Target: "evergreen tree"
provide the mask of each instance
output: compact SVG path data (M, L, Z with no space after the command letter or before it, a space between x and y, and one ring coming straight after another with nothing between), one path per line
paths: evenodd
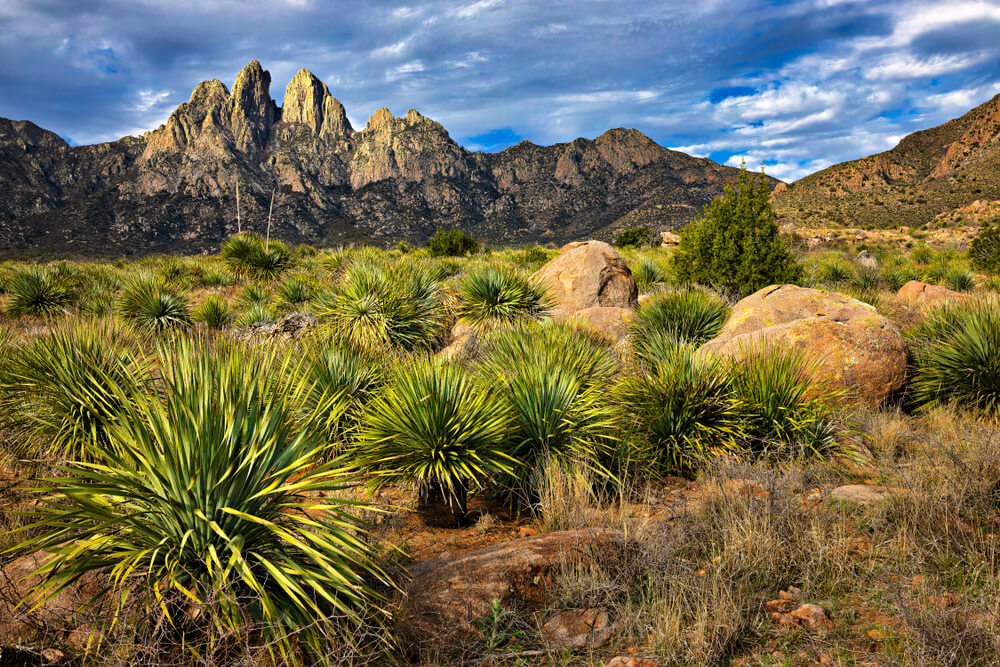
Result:
M972 240L968 253L973 268L984 273L996 274L1000 273L1000 217L985 223L979 233Z
M472 236L457 228L446 231L440 226L430 240L429 246L432 257L447 256L463 256L470 253L476 253L479 249L479 244Z
M764 173L751 177L744 163L735 188L727 184L723 196L710 203L701 217L689 224L682 233L682 241L673 259L678 278L683 281L708 285L728 294L745 296L771 284L793 282L799 279L802 271L788 247L780 237L775 212L770 202L770 188Z

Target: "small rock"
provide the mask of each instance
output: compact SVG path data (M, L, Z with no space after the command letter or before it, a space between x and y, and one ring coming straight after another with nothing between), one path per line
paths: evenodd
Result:
M932 604L944 609L957 605L961 599L953 593L947 592L940 596L929 596L928 601Z
M627 656L618 656L613 658L607 663L606 667L662 667L661 663L651 659Z
M877 269L881 264L875 255L868 251L863 251L857 255L856 260L857 264L868 269Z
M666 231L661 233L661 247L673 247L681 244L681 237L674 233Z
M800 588L791 586L786 590L779 591L779 598L783 600L789 600L800 601L802 596L802 592Z
M808 630L821 632L831 630L834 626L827 614L826 610L816 604L799 604L793 600L780 599L771 601L765 604L765 609L769 612L772 622L781 627L800 627Z
M614 629L606 610L598 608L576 609L564 611L547 621L541 629L541 636L546 645L552 650L575 649L601 646L609 640Z

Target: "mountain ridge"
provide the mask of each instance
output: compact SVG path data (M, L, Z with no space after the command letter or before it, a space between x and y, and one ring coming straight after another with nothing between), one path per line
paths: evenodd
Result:
M27 121L0 120L0 184L11 194L0 208L0 241L8 254L129 254L168 251L202 252L214 250L225 236L237 231L235 191L239 182L242 226L263 232L272 191L275 195L274 236L295 242L320 243L425 241L438 226L456 226L493 243L561 242L608 232L618 221L638 216L659 229L674 229L686 223L735 179L739 170L662 147L636 129L614 128L597 137L541 146L525 141L496 153L470 152L453 140L442 125L412 109L398 118L385 107L374 112L362 130L353 129L343 105L315 75L303 68L289 82L280 107L270 95L271 75L254 60L240 71L231 89L217 79L202 81L159 127L141 135L90 146L71 146L54 134Z

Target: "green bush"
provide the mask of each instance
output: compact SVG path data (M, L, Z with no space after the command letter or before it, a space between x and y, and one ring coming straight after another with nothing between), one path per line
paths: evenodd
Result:
M974 269L985 273L1000 274L1000 220L994 220L984 224L978 234L972 240L967 254Z
M730 308L720 297L703 290L691 288L682 290L660 293L639 307L630 326L630 339L634 352L639 359L648 362L654 362L670 345L670 341L685 343L700 344L718 335L729 316Z
M640 292L648 292L658 285L666 283L668 279L667 272L654 262L649 260L644 259L638 263L632 273L633 277Z
M475 252L479 249L480 245L472 236L457 228L453 228L447 231L439 227L430 240L429 246L432 257L449 256L464 256Z
M699 353L694 345L675 343L648 369L640 369L634 374L625 376L616 387L615 394L623 422L629 424L640 447L640 460L648 462L658 472L673 471L690 472L712 459L740 449L742 436L740 406L725 368L710 356Z
M682 281L709 285L725 293L745 296L771 284L796 282L801 276L801 268L780 236L776 221L776 214L770 202L770 188L763 174L751 179L744 166L736 187L726 186L724 196L709 204L701 218L691 223L682 233L682 241L673 258L677 278Z
M91 450L107 443L109 429L120 420L125 409L145 387L150 378L150 365L143 355L133 349L127 332L111 325L82 321L31 339L11 354L0 382L0 412L4 426L33 448L28 457L41 453L50 456L89 459Z
M267 241L254 233L246 232L229 237L222 245L221 256L233 274L241 278L258 280L268 282L276 279L292 264L292 254L287 245L279 241Z
M453 365L424 361L407 364L399 370L387 388L368 407L354 446L349 451L346 460L368 476L370 483L377 488L390 484L416 483L420 499L419 509L431 520L451 525L465 522L469 494L513 473L516 462L506 451L505 443L509 414L495 389L477 385L469 374Z
M63 312L72 305L72 296L60 278L55 272L32 267L18 271L10 280L7 286L8 302L6 311L8 315L17 316L30 315L40 317L51 317Z
M256 324L264 322L272 322L277 320L277 316L272 308L269 304L262 302L256 302L249 305L236 319L234 325L238 328L244 328Z
M854 274L854 267L849 263L843 260L837 259L822 262L817 268L815 276L816 283L825 284L833 284L844 283L850 281Z
M937 403L953 403L961 407L975 409L994 419L1000 416L1000 302L995 297L983 299L969 305L950 303L940 306L929 313L923 322L908 334L915 367L910 390L917 405L928 406Z
M458 315L474 326L481 328L492 325L509 323L522 318L537 317L543 315L551 309L552 303L543 286L530 281L516 273L488 266L473 271L462 278L458 288L461 303L458 309Z
M125 319L142 328L153 331L161 331L188 325L190 321L187 304L183 298L155 277L140 274L128 280L124 283L118 304L119 311Z
M233 317L232 313L227 303L217 295L209 295L195 311L193 317L193 321L203 323L209 328L215 330L224 329L229 326L232 321Z
M206 634L223 637L252 623L264 642L283 655L294 649L321 655L323 647L317 620L335 615L355 618L379 598L368 582L386 580L354 511L358 503L339 500L336 493L342 486L336 470L321 463L323 445L295 430L286 389L272 377L284 367L281 359L228 346L211 351L182 343L175 351L160 350L163 388L136 401L108 433L109 441L92 448L96 466L71 465L40 494L39 535L21 546L24 551L44 550L54 555L38 571L45 576L35 592L50 596L90 572L104 573L110 586L97 594L120 610L137 602L148 612L150 625L161 623L174 634L176 651L199 645ZM230 656L200 654L198 661L229 662ZM232 642L217 640L217 651L233 650Z
M313 288L306 278L299 276L291 276L278 287L277 291L278 297L283 307L288 310L293 310L300 309L313 299L315 295Z
M975 286L975 279L973 274L967 270L955 267L945 275L944 281L946 286L951 289L958 292L964 292L972 290Z
M624 230L616 236L614 245L619 248L630 247L641 247L650 245L654 236L653 232L649 228L643 227L636 227Z
M531 246L516 254L514 261L521 266L525 266L535 264L542 264L548 261L550 257L549 251L540 246Z

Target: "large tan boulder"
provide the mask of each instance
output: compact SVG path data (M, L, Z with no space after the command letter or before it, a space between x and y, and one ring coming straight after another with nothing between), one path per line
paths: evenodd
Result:
M629 308L605 306L596 306L567 313L556 313L556 319L576 322L592 331L612 343L616 343L627 337L630 323L635 318L635 311Z
M630 270L613 247L600 241L588 241L583 243L565 245L559 255L535 273L534 278L546 286L553 297L558 311L571 312L596 306L607 307L633 308L637 306L638 291Z
M618 531L607 529L581 529L548 533L501 543L459 556L440 558L415 565L410 570L411 578L403 600L403 622L408 630L443 643L476 638L479 633L472 622L488 612L493 600L499 600L503 608L514 608L527 612L538 610L551 600L553 579L561 567L586 560L601 551L613 549L624 543L625 537Z
M911 280L901 287L897 294L897 299L907 304L919 307L933 306L946 301L960 301L965 299L966 295L941 286L929 284L916 280Z
M844 390L845 399L879 404L902 388L906 373L907 348L898 327L869 305L843 295L790 285L775 285L762 289L737 303L719 336L704 345L704 350L723 356L738 357L743 351L763 344L800 350L817 363L817 379Z

